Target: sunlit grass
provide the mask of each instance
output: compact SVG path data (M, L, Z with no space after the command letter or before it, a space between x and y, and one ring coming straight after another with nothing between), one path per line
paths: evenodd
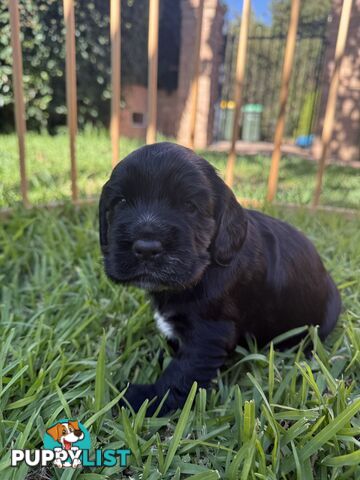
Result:
M66 200L70 195L70 166L68 137L65 132L57 136L41 135L30 132L27 136L26 145L30 201L35 204ZM78 134L77 143L78 180L80 198L98 195L101 187L111 172L111 145L107 132L97 130L88 129ZM312 198L315 182L316 164L299 158L282 158L281 165L277 201L285 203L309 204ZM329 165L326 171L322 199L322 204L352 208L360 208L360 169L352 169L348 167ZM235 192L240 197L261 200L265 198L270 161L268 157L254 156L252 157L238 157L235 170ZM19 181L16 137L12 135L0 135L0 207L13 206L21 200L19 189ZM204 156L217 167L222 175L225 170L226 154L203 152ZM142 141L121 138L119 158L122 158L140 145Z
M316 163L308 160L295 157L283 157L280 164L278 187L276 200L281 203L288 203L302 205L307 205L311 204L314 192L317 167ZM330 164L327 168L324 179L321 203L326 205L356 209L360 208L360 169ZM259 200L265 200L271 157L257 156L238 157L236 162L234 182L234 190L238 197ZM204 156L218 168L220 172L225 172L226 155L222 154L204 152Z

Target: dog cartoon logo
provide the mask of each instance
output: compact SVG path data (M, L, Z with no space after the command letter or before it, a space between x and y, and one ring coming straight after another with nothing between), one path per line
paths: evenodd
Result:
M80 422L74 419L67 419L63 418L50 425L45 432L43 439L43 448L33 449L28 448L16 449L11 449L11 459L10 463L13 468L24 462L28 467L33 467L39 465L48 467L52 465L58 468L75 468L85 467L89 468L106 467L114 467L118 465L122 467L128 467L128 459L131 454L131 450L126 448L109 448L105 449L99 448L91 450L91 441L90 434L86 427Z
M75 420L62 419L47 429L44 439L44 448L55 450L56 456L53 465L59 468L67 467L78 468L82 466L81 455L83 449L90 449L90 437L89 433L81 423Z

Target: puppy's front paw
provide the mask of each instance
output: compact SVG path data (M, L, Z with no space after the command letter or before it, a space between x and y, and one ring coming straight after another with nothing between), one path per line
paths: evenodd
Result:
M151 384L131 384L128 388L125 394L125 397L127 401L131 406L136 413L139 410L141 406L146 399L151 400L158 395L157 394L155 386ZM120 401L120 406L127 406L126 402L123 400Z

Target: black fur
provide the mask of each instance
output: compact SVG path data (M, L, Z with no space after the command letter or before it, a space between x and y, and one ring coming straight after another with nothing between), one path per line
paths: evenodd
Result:
M158 381L152 385L130 385L126 397L136 411L145 399L157 396L152 408L154 410L165 393L169 393L162 409L162 414L182 406L193 381L205 388L230 353L246 334L252 334L261 346L286 330L305 325L319 325L319 333L322 339L334 328L341 309L341 300L335 285L311 242L301 233L286 223L256 211L243 209L231 191L218 176L210 164L190 150L172 143L161 143L140 148L117 165L103 189L100 201L100 238L106 273L114 282L137 285L149 290L154 305L174 331L171 341L176 351L175 356ZM150 257L140 256L148 254L141 248L144 243L151 249ZM140 254L133 244L140 239Z

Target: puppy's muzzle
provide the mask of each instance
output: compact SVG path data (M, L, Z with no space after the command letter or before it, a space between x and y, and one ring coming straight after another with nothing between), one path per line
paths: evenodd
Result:
M156 240L152 240L138 239L133 244L132 249L136 257L140 260L151 260L158 257L163 251L163 247L160 241Z

